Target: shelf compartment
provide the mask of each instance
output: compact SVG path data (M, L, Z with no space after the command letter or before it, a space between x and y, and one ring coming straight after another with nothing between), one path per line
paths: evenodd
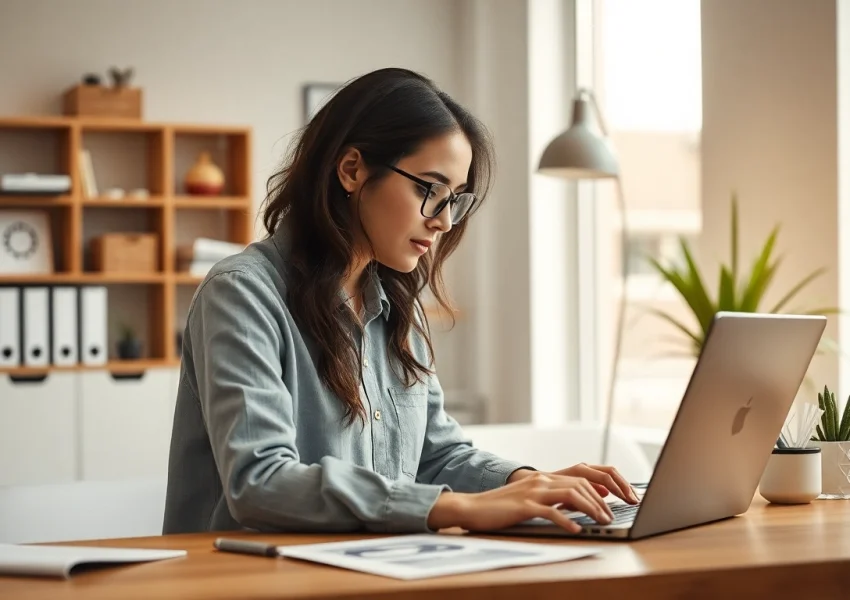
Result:
M81 137L82 148L90 153L98 194L102 195L108 188L121 188L128 194L135 189L147 189L150 196L161 196L167 193L165 169L166 165L166 137L164 129L142 124L135 128L108 126L109 124L86 123L82 126ZM100 198L85 198L89 201L101 202Z
M215 165L224 173L224 187L220 196L198 196L198 199L228 197L250 197L250 171L248 167L250 160L250 136L248 131L244 129L227 130L193 126L178 126L173 128L173 157L174 161L173 178L173 190L176 195L186 195L184 179L202 152L208 152Z

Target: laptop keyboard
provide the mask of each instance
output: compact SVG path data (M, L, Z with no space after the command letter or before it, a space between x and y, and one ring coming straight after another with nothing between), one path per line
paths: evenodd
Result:
M640 505L620 504L608 504L614 517L613 521L608 525L617 525L633 521ZM586 515L582 515L573 518L572 520L580 525L589 526L602 525L592 518Z

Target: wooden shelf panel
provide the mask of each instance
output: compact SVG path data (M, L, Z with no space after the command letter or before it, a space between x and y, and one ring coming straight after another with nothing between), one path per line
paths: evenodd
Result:
M151 196L148 198L134 198L112 199L107 197L85 198L80 201L82 205L88 207L117 208L152 208L161 207L166 204L166 199L161 196Z
M203 281L204 277L185 272L178 272L173 274L173 279L176 284L181 285L199 285Z
M153 273L99 273L89 272L84 273L22 274L0 275L0 284L4 285L55 284L98 284L102 285L119 284L163 284L166 279L166 274L161 272Z
M81 365L67 366L27 367L22 366L16 367L0 367L0 374L6 374L15 377L29 377L38 376L54 372L74 372L98 370L108 371L112 373L121 374L140 372L152 368L168 368L179 367L179 360L157 359L121 360L108 361L106 365L96 366Z
M86 130L95 131L133 132L131 131L150 132L170 129L179 134L208 135L238 135L250 133L250 128L245 126L224 124L186 123L176 123L164 121L150 121L135 119L125 119L110 117L87 117L52 115L16 115L14 116L0 117L0 128L65 128L77 125Z
M182 195L174 197L173 204L175 208L190 209L246 209L250 207L250 198L235 196L194 196Z
M20 115L22 116L4 117L0 117L0 128L66 128L71 126L72 122L70 119L61 116L45 115Z
M165 125L157 123L134 119L108 118L102 118L90 117L83 119L77 119L83 131L114 132L118 133L131 132L159 132L163 130Z
M13 207L17 208L63 206L71 206L74 202L74 198L68 195L54 196L26 196L0 195L0 208L4 208Z

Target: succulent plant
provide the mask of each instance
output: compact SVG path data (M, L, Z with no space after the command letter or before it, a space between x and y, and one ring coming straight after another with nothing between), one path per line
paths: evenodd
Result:
M816 427L817 435L814 439L816 441L829 442L850 441L850 397L846 403L843 414L839 420L839 408L836 402L834 393L829 390L828 386L824 386L823 392L818 392L818 405L824 412L821 416L821 423Z

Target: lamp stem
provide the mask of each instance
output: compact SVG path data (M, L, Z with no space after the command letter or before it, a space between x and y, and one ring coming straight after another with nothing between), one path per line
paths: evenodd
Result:
M603 137L607 137L608 133L602 113L600 109L594 92L588 88L581 88L580 92L588 96L593 107L602 136Z
M626 211L621 179L618 175L615 179L618 209L621 214L620 243L621 257L620 261L621 289L618 308L617 325L608 394L605 425L603 433L602 453L601 464L607 464L608 458L610 431L612 423L615 392L621 351L623 332L625 325L625 316L627 285L627 240L628 236Z

